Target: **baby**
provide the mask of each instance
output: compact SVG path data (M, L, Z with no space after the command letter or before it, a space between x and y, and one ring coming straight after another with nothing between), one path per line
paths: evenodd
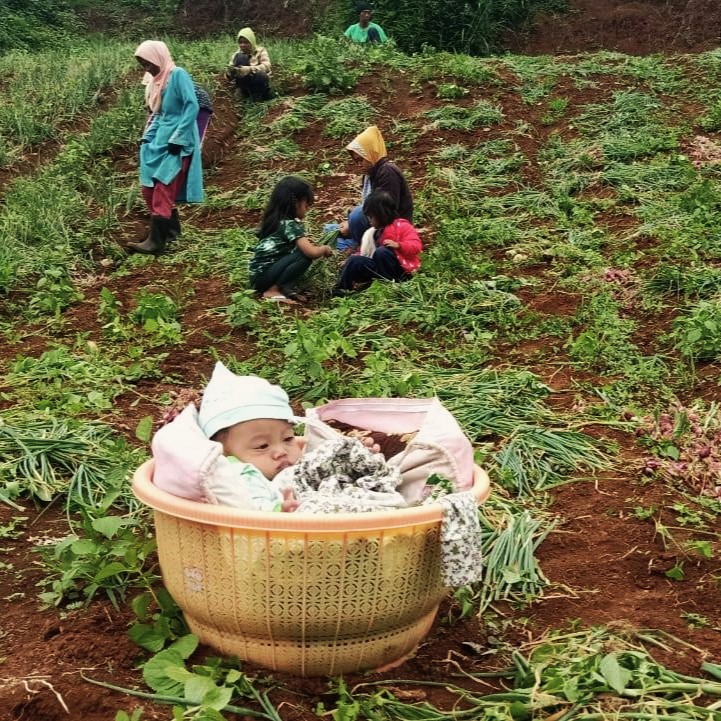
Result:
M224 474L208 477L208 490L216 496L220 493L224 496L223 505L248 506L256 510L271 511L293 511L298 505L289 489L282 492L270 482L284 469L296 464L302 455L304 441L295 435L294 425L304 420L295 417L289 403L288 395L282 388L256 376L236 376L221 363L217 363L203 396L198 418L200 426L206 437L222 445L224 455L230 463L237 481L227 488ZM248 497L237 498L238 494ZM229 493L236 498L228 498Z
M315 496L322 480L334 486L353 486L356 480L373 489L387 482L393 491L401 478L396 471L388 471L378 445L370 438L361 441L341 436L332 441L325 441L312 451L304 454L306 441L294 434L294 425L309 422L307 418L297 418L290 407L288 395L282 388L256 376L237 376L218 361L203 395L199 412L191 402L172 422L161 428L154 436L152 446L155 462L153 481L157 487L171 494L196 501L259 511L295 511L299 505L292 489L301 492L307 509L319 506L317 496L312 504L307 496ZM403 503L403 499L393 492L382 499L395 504ZM316 487L311 487L307 479L315 479ZM354 494L353 488L345 490L345 494Z

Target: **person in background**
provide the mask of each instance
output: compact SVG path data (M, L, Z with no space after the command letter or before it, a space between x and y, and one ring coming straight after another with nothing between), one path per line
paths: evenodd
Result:
M352 42L360 44L375 43L386 43L387 37L381 26L371 22L373 9L370 3L366 2L358 2L356 8L359 19L358 23L350 25L343 35Z
M267 50L263 47L256 45L255 35L251 28L244 28L236 35L239 48L231 57L226 75L227 79L234 81L236 88L236 92L240 97L252 100L269 100L271 95L270 86L271 62Z
M185 69L176 66L165 42L148 40L140 44L135 52L136 59L144 71L145 101L150 114L141 140L139 169L142 193L151 215L150 234L144 241L127 245L130 251L156 255L163 252L169 239L176 236L180 231L177 211L173 213L176 202L200 203L204 197L202 172L201 143L198 127L199 106L193 81Z
M328 245L316 245L308 238L302 221L314 200L313 190L307 182L297 177L287 176L277 183L266 207L258 234L259 240L249 265L249 278L254 289L266 299L280 302L293 303L303 299L295 292L296 283L310 267L314 259L331 256L333 252Z
M346 147L352 157L364 170L361 194L361 203L349 213L348 219L340 224L339 230L341 237L338 244L339 250L352 252L358 248L364 233L371 226L363 212L362 203L373 190L383 190L391 196L400 217L412 223L413 215L413 198L408 184L401 170L388 158L384 139L377 126L369 126L350 143Z
M343 295L349 291L363 289L376 279L398 282L408 280L420 267L420 254L423 248L418 232L407 219L399 217L394 200L389 193L379 190L373 190L364 202L363 211L370 222L371 226L364 236L360 252L348 257L342 269L334 295Z

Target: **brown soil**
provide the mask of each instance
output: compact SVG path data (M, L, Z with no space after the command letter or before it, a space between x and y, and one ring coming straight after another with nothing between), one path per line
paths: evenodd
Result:
M721 33L721 8L716 0L641 0L634 2L619 0L570 0L571 12L567 14L537 17L529 31L507 38L507 48L514 53L530 55L553 54L570 54L600 50L611 50L633 55L665 53L703 52L717 47Z
M184 0L179 4L175 20L177 29L191 37L199 37L226 32L234 34L242 27L251 26L256 33L264 36L287 37L300 37L310 34L314 22L330 4L327 0L321 0L310 5L302 0L287 0L281 3L269 3L256 0L242 0L238 3L227 0Z
M569 12L556 15L541 15L534 20L529 29L504 38L504 49L517 54L568 54L600 50L610 50L635 55L662 53L702 52L717 47L721 33L721 9L715 0L569 0ZM311 5L301 0L289 0L271 5L253 0L231 3L226 0L185 0L180 5L175 21L177 30L191 37L198 37L220 32L235 32L239 27L250 25L263 36L294 37L308 35L330 4L329 0L320 0ZM103 26L103 18L96 18L94 24Z
M686 556L675 544L666 549L651 520L639 520L632 509L656 506L665 525L678 525L669 506L677 496L664 485L649 482L639 471L642 455L631 434L607 433L602 426L588 426L586 432L615 441L621 471L556 489L551 510L559 525L538 550L541 565L552 584L545 597L520 610L499 605L502 623L518 623L527 641L570 623L659 628L702 650L676 646L674 654L651 648L653 654L677 670L697 676L703 658L721 659L718 562ZM119 612L108 601L96 600L87 608L68 611L40 609L36 594L44 573L37 565L38 539L63 537L69 532L63 509L53 505L45 509L28 508L20 513L0 503L0 527L19 515L26 516L20 538L2 538L0 572L0 721L58 721L69 718L91 721L110 721L117 710L145 706L144 719L169 719L169 709L84 682L82 675L121 686L144 688L136 664L144 658L125 633L132 618L124 603ZM197 388L208 373L207 347L211 342L217 353L240 357L250 341L212 310L226 304L233 290L223 278L197 280L183 310L182 325L189 333L181 350L170 348L161 368L163 380L145 381L116 401L114 424L131 439L138 420L148 415L158 418L163 409L159 399L183 386ZM476 616L450 626L446 622L452 607L448 601L416 655L388 673L349 676L347 684L384 679L444 680L456 672L458 663L466 672L488 671L494 662L469 650L488 647L490 633ZM62 334L51 339L27 328L25 337L0 344L0 360L6 364L19 354L38 356L53 339L70 342L80 334L100 339L97 308L100 289L107 285L127 308L139 290L177 282L178 267L153 263L117 280L99 274L84 287L85 299L66 314ZM555 349L532 340L509 347L508 363L521 359L553 390L549 403L555 410L570 410L577 402L592 403L594 398L579 391L580 384L601 386L603 380L573 371ZM357 200L359 174L336 142L323 137L311 127L294 137L313 158L307 167L314 167L320 157L333 157L333 175L324 176L315 209L320 218L334 217ZM246 170L234 141L238 118L230 98L220 96L204 151L212 183L224 190L241 188ZM543 108L523 105L514 86L491 90L506 115L503 125L489 132L496 138L522 120L533 127L517 141L528 162L524 179L531 184L540 174L536 154L550 130L537 124ZM435 106L433 87L426 85L417 93L402 77L393 79L399 92L390 94L366 78L359 89L378 110L382 123L402 119L420 128L425 121L417 114ZM312 721L319 701L329 703L326 679L304 680L276 675L279 686L270 692L285 721ZM423 133L409 146L389 132L395 159L408 171L415 189L424 187L427 160L445 144L479 142L479 133ZM540 282L518 293L531 313L545 317L574 315L581 296L544 287L545 265L517 269L519 274ZM199 209L187 213L187 219L205 229L256 225L259 213L238 208L220 212ZM719 401L718 366L700 367L694 395ZM581 90L568 83L561 88L573 111L611 91L601 82L597 90ZM457 700L444 689L416 686L405 690L449 710ZM668 327L668 318L654 317L635 340L651 353L657 335ZM525 49L530 52L568 51L558 33L573 40L572 26L546 38L556 49L533 47L533 37ZM120 243L142 236L145 219L139 214L125 220ZM648 3L652 18L665 18L679 3ZM609 234L627 229L627 218L610 216L603 220ZM664 572L682 560L686 576L684 582L671 581ZM588 13L619 11L616 3L587 2ZM710 620L707 628L690 627L682 613L695 613ZM694 536L690 530L673 530L677 543ZM133 164L132 155L115 158L119 168ZM290 315L314 312L300 307L283 309ZM267 676L265 671L244 665L247 672ZM708 27L720 15L711 6ZM478 88L469 102L489 93ZM645 36L636 25L638 48ZM627 16L641 21L627 3ZM617 22L615 43L624 24ZM198 659L211 650L200 649Z
M715 0L569 0L570 12L556 15L539 15L526 31L509 35L504 42L505 49L518 54L568 54L600 50L610 50L635 55L663 53L703 52L717 47L721 33L721 9ZM314 4L310 13L308 3L294 0L272 6L255 0L231 3L226 0L201 0L197 3L187 0L180 5L176 20L178 29L193 37L236 29L242 25L249 25L265 36L296 37L310 34L315 20L323 14L329 3L323 0Z
M717 563L688 560L678 548L664 548L650 521L638 521L631 511L635 507L663 506L672 501L671 495L655 484L643 485L633 472L598 478L595 484L578 482L556 491L553 510L560 524L539 549L539 560L553 586L545 598L520 611L499 607L508 620L522 616L527 641L572 622L586 626L608 624L616 627L663 629L704 651L680 647L671 655L652 648L653 654L679 672L697 675L700 662L707 658L718 660L721 650L721 634L713 628L691 629L681 613L696 613L718 625ZM58 614L57 610L39 610L36 594L43 573L36 568L34 547L40 538L65 536L68 528L61 508L39 513L30 507L23 539L4 541L0 618L4 658L0 693L4 709L0 718L9 720L57 721L70 717L93 721L109 721L117 710L143 705L146 719L168 719L168 710L88 683L83 676L130 688L142 686L135 665L143 657L125 633L133 617L127 610L116 610L107 601L95 601L89 608ZM489 661L475 656L470 649L488 647L487 631L475 616L449 627L446 620L451 607L445 603L432 630L413 658L387 673L347 676L349 687L361 682L393 678L426 680L448 678L458 662L466 672L489 671ZM306 680L275 674L279 687L270 695L288 721L310 721L315 718L313 710L327 689L324 680ZM442 690L415 689L439 706L449 708L455 698ZM672 582L664 573L678 560L685 560L686 581ZM0 506L0 526L18 513ZM244 670L251 675L267 673L246 663ZM632 448L619 452L631 463L635 452ZM199 660L213 651L202 647L196 654ZM674 535L679 541L693 534ZM672 513L665 519L672 525Z

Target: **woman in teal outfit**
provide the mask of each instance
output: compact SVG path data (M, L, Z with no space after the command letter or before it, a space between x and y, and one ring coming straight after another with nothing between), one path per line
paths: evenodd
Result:
M136 59L146 72L143 82L146 86L145 98L150 114L140 145L140 181L143 195L151 215L150 234L144 242L128 244L132 251L149 254L159 254L164 250L168 240L179 233L179 220L174 206L176 202L203 202L202 164L197 119L199 107L192 78L184 69L176 66L165 43L161 41L145 41L139 45L135 52Z

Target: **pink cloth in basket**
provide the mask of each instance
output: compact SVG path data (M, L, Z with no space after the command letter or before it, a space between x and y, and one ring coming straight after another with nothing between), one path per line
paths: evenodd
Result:
M399 490L410 504L422 499L427 477L435 472L453 481L456 491L469 490L473 484L473 448L454 417L442 404L438 398L422 399L366 398L362 399L340 399L306 411L306 435L308 451L314 449L320 442L337 436L338 432L325 422L332 419L361 429L393 434L417 433L404 451L389 459L388 463L399 467L403 480Z

